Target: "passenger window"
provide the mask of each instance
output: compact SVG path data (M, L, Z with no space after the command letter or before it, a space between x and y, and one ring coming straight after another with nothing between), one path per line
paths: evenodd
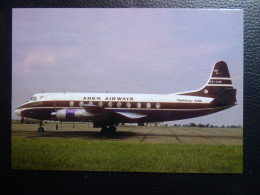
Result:
M118 102L117 105L118 108L121 108L121 102Z
M99 102L98 105L99 107L103 107L103 102Z
M74 102L72 100L69 104L70 107L73 107L74 106Z
M79 104L80 108L81 107L84 105L83 101L80 101Z
M129 102L127 102L126 107L129 108L131 107L131 103Z
M113 105L112 101L111 103L110 101L108 104L108 108L109 106L111 108Z
M141 108L141 103L139 103L141 102L137 103L137 108Z
M156 108L159 109L160 107L160 103L156 103Z
M146 106L147 108L151 108L151 103L147 103Z

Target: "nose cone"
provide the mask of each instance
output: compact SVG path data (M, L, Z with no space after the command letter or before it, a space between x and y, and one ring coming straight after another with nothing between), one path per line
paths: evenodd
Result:
M21 109L17 109L14 111L16 115L21 116Z

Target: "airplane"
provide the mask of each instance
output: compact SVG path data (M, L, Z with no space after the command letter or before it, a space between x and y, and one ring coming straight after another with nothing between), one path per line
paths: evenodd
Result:
M61 93L38 93L33 95L31 99L17 108L14 113L20 116L20 121L24 121L24 117L36 119L40 120L40 126L37 132L45 132L41 122L45 120L79 122L93 122L93 128L101 128L101 133L110 133L112 134L116 132L116 127L121 123L135 123L142 124L146 123L178 120L198 117L218 112L232 107L237 105L236 95L236 91L233 87L227 64L223 61L219 61L214 65L209 79L203 87L197 90L179 93L165 94L140 94L118 93L69 93L65 92ZM58 130L57 123L55 128Z

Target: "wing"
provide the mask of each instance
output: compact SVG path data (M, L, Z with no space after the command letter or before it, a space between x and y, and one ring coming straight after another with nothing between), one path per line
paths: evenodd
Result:
M125 112L116 112L116 114L117 114L124 117L131 119L138 119L146 117L148 115L139 114L139 113Z
M84 104L83 107L87 112L98 114L99 113L106 113L108 110L105 109L96 105L90 104Z
M84 104L83 107L86 111L95 114L106 114L108 118L113 118L113 119L117 118L124 121L129 121L140 119L145 117L148 115L139 114L141 113L127 112L121 112L115 111L108 109L100 107L96 105L88 104Z

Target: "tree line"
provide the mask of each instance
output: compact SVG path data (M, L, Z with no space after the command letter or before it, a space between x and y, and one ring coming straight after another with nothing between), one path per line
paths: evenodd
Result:
M194 123L184 124L178 124L170 125L165 123L165 124L158 122L156 123L150 123L150 126L167 126L182 127L193 127L208 128L240 128L243 126L239 125L214 125L207 123L209 124L200 124L202 123L198 124Z
M185 124L181 125L179 124L175 124L172 126L179 127L193 127L208 128L240 128L243 126L239 125L218 125L206 124L202 124L188 123L190 124Z

